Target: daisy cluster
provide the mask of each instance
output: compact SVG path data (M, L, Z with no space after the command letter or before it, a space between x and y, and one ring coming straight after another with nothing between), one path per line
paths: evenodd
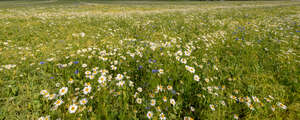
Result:
M240 94L238 89L234 89L227 85L236 82L236 78L229 77L224 80L217 74L221 71L217 58L210 58L211 56L205 53L199 61L193 51L199 51L200 49L209 50L211 46L199 37L197 41L183 42L181 38L175 38L164 35L165 40L160 42L138 41L132 38L121 40L117 47L107 44L101 48L93 47L79 49L75 52L65 57L67 60L78 59L82 61L75 60L65 63L56 64L61 71L74 71L72 76L66 80L56 84L57 90L41 90L41 100L45 102L56 118L64 114L71 115L73 114L81 116L87 115L91 112L95 112L101 104L108 104L112 101L117 102L113 104L125 104L133 113L137 118L160 119L176 119L181 118L189 120L193 119L197 119L197 114L204 109L209 109L213 112L226 107L236 106L240 106L248 111L254 111L267 110L274 111L277 109L287 109L287 107L270 95L266 97ZM239 119L239 115L238 112L232 114L232 119ZM109 102L104 100L103 95L108 95L106 99L112 100ZM185 98L188 95L194 96L193 100ZM200 43L206 44L206 48L199 47ZM213 70L216 74L208 74ZM111 105L112 109L119 105ZM47 59L49 65L52 59ZM118 103L126 101L128 103ZM171 63L175 66L170 67Z

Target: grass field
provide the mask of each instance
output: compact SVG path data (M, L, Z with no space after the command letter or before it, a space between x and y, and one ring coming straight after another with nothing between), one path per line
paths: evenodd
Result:
M0 120L60 119L65 120L77 120L81 119L104 120L170 119L174 120L227 119L258 119L295 120L300 119L300 50L300 2L183 2L151 2L147 1L139 2L103 2L92 1L88 2L54 1L0 1Z

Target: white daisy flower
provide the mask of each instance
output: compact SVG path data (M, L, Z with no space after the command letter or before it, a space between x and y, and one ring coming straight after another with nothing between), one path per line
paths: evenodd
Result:
M140 104L142 103L142 99L141 98L137 98L136 101L139 105Z
M170 103L174 106L176 103L174 99L170 99Z
M194 80L198 82L200 79L201 78L197 75L194 75Z
M106 81L106 77L103 75L99 77L98 81L100 84L105 82Z
M90 93L92 88L90 87L92 86L86 86L85 88L84 86L83 93L86 94Z
M80 100L80 104L83 105L87 104L88 100L85 98L84 98Z
M49 101L50 100L53 100L56 96L56 94L52 94L48 96Z
M125 83L125 81L121 81L116 84L116 85L120 87L124 87L123 86Z
M124 76L121 74L117 74L116 79L117 80L122 80Z
M287 106L279 102L277 103L278 107L279 107L283 109L287 109Z
M87 64L82 64L82 67L85 68L87 67Z
M166 120L166 118L164 113L161 113L160 116L160 120Z
M157 100L153 99L149 102L152 102L150 104L151 106L155 106L156 102L156 101Z
M164 70L162 69L157 70L159 71L159 74L163 74L164 72Z
M63 96L64 95L67 93L68 89L67 87L62 87L59 91L59 95Z
M41 90L40 94L43 95L45 95L49 92L46 90Z
M240 117L236 114L234 114L234 119L238 120L239 118Z
M64 103L63 100L59 99L54 103L55 106L59 106Z
M76 111L78 107L77 105L73 104L71 105L70 105L69 109L69 113L71 113L71 114L76 112Z
M215 106L211 104L209 105L212 111L215 111Z
M138 92L142 92L142 88L140 87L138 88L137 89Z
M38 120L45 120L45 117L41 116L43 117L38 118Z
M148 119L151 119L153 117L153 113L150 111L148 111L147 115Z

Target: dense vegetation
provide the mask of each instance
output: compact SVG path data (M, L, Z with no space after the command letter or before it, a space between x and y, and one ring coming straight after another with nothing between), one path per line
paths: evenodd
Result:
M30 1L19 1L17 2L0 2L0 115L0 119L12 120L17 119L96 119L110 120L119 119L183 119L187 120L196 119L288 119L295 120L300 118L299 48L300 36L300 2L148 2L106 2Z

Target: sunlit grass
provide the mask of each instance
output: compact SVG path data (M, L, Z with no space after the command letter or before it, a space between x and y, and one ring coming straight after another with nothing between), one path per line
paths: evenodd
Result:
M29 2L0 2L0 119L35 119L49 117L53 119L162 119L229 119L296 119L300 118L299 87L299 58L300 12L299 2L95 2L60 2L33 1Z

